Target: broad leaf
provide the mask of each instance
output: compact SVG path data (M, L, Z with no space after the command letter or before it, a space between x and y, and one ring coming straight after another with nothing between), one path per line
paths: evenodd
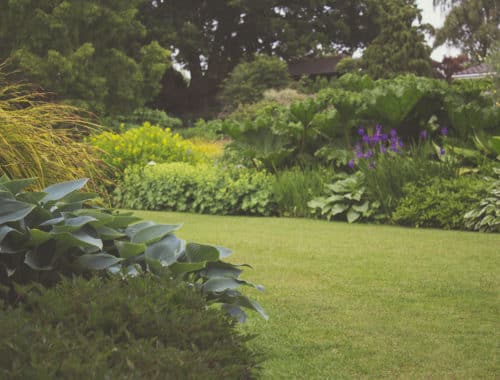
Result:
M211 278L203 284L202 289L206 292L222 292L228 289L234 290L241 286L241 281L237 280L233 278Z
M145 252L145 256L147 261L153 260L157 261L163 266L169 266L176 262L179 257L185 248L185 241L182 240L173 235L168 235L160 241L148 246Z
M55 201L59 200L63 198L67 195L84 187L88 180L89 179L79 179L77 180L69 181L52 185L44 189L43 192L46 192L48 194L41 200L44 202Z
M120 257L127 259L138 255L142 253L146 250L146 244L140 243L132 243L125 241L120 241L118 240L114 242L117 248L120 255Z
M20 235L22 235L23 234L19 231L9 226L5 225L1 226L0 227L0 243L3 241L6 236L12 232L14 232Z
M8 182L1 184L6 188L13 194L17 194L23 189L31 184L37 180L33 178L28 178L30 179L20 179L12 180Z
M91 222L96 221L96 219L92 217L88 216L80 216L73 218L65 219L63 225L55 225L52 230L56 233L65 232L72 232L76 231L80 229Z
M178 275L192 272L197 271L204 268L205 266L205 262L188 263L180 262L176 262L169 266L169 268L173 273L178 274Z
M47 249L39 250L34 249L29 251L26 253L24 263L34 270L52 270L53 268L52 262L54 258L54 251L50 252Z
M98 234L102 240L111 240L118 239L122 238L126 236L126 234L120 232L112 228L111 228L104 226L100 226L102 227L97 227L96 230Z
M131 237L131 241L135 243L143 243L150 244L160 240L168 234L173 232L179 229L182 225L171 225L155 224L157 225L152 225L142 229L134 233Z
M216 247L212 246L199 244L195 243L189 243L186 248L185 253L185 257L188 262L215 261L219 259L219 251Z
M349 210L347 213L347 219L348 223L352 223L359 219L359 218L361 215L360 213L353 210L354 209L349 209Z
M99 254L86 254L78 257L75 261L77 265L84 269L91 270L102 270L117 264L123 260L123 259L104 253Z
M9 222L13 222L21 220L27 216L36 206L30 204L9 199L2 199L0 205L0 225Z

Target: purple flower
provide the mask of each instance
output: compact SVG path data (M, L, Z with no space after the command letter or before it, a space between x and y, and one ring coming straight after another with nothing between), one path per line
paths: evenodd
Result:
M376 134L380 134L382 130L383 126L382 128L382 125L378 124L375 127L375 132Z
M384 154L387 152L387 149L385 145L380 145L380 151L383 155Z
M370 139L371 138L367 135L363 135L362 137L362 141L365 143L369 143Z
M398 149L395 142L393 143L391 143L391 151L396 152L398 152Z
M373 156L373 152L372 150L368 150L364 155L364 158L369 158Z
M352 169L353 167L354 169L355 163L354 159L351 159L348 163L348 167Z
M444 155L445 154L445 150L444 147L441 147L440 150L440 155Z
M359 150L356 152L356 156L358 159L363 158L363 154L361 150Z
M401 149L404 145L403 142L401 138L399 138L398 141L398 145Z
M387 134L381 134L380 138L382 142L383 141L387 141L388 139L388 138Z
M442 127L444 128L441 128L441 135L443 136L447 136L448 134L448 129L446 127Z
M380 138L379 133L378 135L377 133L373 135L371 139L371 142L375 144L379 142Z
M360 127L358 130L358 135L363 136L365 133L365 131L363 127Z
M420 136L422 140L426 140L427 138L427 132L428 131L424 130L420 133Z
M395 129L391 129L390 132L391 137L393 137L393 138L397 136L397 131Z

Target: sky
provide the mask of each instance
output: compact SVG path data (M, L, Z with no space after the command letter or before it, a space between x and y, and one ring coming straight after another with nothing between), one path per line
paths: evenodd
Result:
M422 9L422 22L431 24L437 28L442 26L446 15L446 13L443 13L439 7L435 8L433 6L433 0L417 0L417 4L420 9ZM431 56L434 60L441 61L444 55L451 56L457 56L460 52L458 49L444 45L436 49L434 49ZM427 41L429 45L433 46L432 45L432 39Z

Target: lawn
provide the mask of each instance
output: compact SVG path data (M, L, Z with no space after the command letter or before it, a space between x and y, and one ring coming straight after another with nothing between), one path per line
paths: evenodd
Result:
M137 212L142 218L168 223L181 221L185 223L178 236L188 240L223 245L236 251L230 261L250 263L255 270L246 270L242 277L265 286L267 292L246 291L262 304L271 317L267 323L254 313L242 328L258 334L251 346L267 355L262 371L263 379L334 379L357 378L458 379L499 378L500 318L500 235L366 225L353 225L301 219L226 217L171 213Z

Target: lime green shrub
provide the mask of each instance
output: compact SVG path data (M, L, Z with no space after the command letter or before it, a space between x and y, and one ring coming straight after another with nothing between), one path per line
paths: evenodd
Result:
M141 127L130 129L121 134L112 132L105 132L90 138L90 143L103 151L103 160L122 169L128 166L139 164L146 164L151 161L160 163L165 162L185 162L194 163L202 160L202 154L197 151L193 144L185 140L178 134L172 132L169 128L163 129L146 122Z
M235 321L219 311L209 307L199 291L172 282L166 278L144 275L131 278L122 279L118 275L106 281L95 277L89 281L82 279L66 280L49 290L40 288L27 294L27 301L20 307L0 312L0 378L13 380L31 379L252 379L257 375L256 364L258 356L244 344L251 338L235 330Z
M397 224L419 227L430 227L448 229L465 229L464 215L487 195L487 184L476 177L470 176L463 176L458 178L446 179L435 177L426 181L408 183L403 188L404 195L392 216L393 221Z
M264 172L258 172L244 168L236 169L222 168L205 164L191 165L187 163L169 163L149 166L143 168L139 167L128 168L125 172L124 178L115 191L115 199L117 206L132 209L182 211L212 214L245 215L272 215L276 212L272 194L272 177Z

